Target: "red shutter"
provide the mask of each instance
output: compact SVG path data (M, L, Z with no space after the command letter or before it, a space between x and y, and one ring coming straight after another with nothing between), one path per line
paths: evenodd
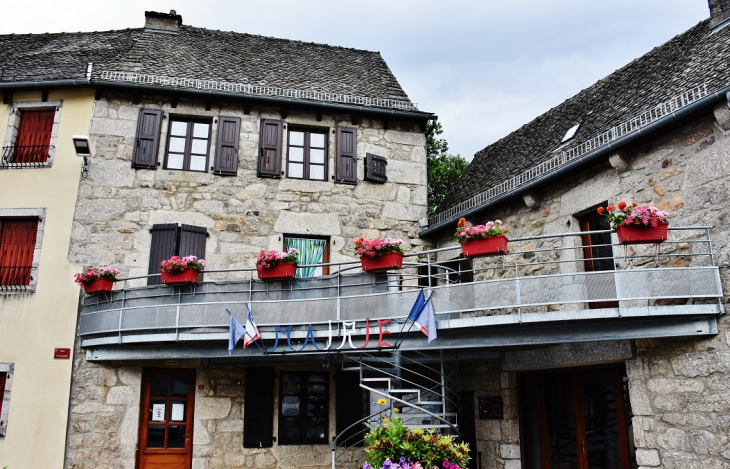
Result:
M236 117L228 117L220 116L217 137L216 151L213 170L215 174L236 176L237 172L240 125L240 118Z
M263 119L261 123L258 169L258 176L273 177L280 177L281 173L282 146L283 126L283 121Z
M48 158L50 144L55 111L55 110L30 111L23 111L21 114L16 143L16 150L13 163L39 163L46 162Z
M38 219L30 220L5 220L0 226L0 286L16 286L29 285L37 234Z
M162 111L157 109L146 109L142 108L139 113L138 122L132 160L132 167L137 168L156 169L159 150L159 142L162 118Z
M353 128L337 127L336 140L336 147L337 151L335 164L336 166L336 178L335 182L340 183L357 184L357 129Z

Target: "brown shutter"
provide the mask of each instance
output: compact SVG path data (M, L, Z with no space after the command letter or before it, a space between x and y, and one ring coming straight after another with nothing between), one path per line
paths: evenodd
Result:
M337 149L336 158L336 182L340 183L353 184L357 184L357 132L356 128L337 127L336 140Z
M219 121L217 135L216 151L213 171L215 174L235 176L237 174L240 121L240 117L230 117L220 116Z
M366 153L365 165L366 171L364 179L370 181L383 183L387 182L387 177L386 173L387 161L384 157L368 153Z
M151 230L152 235L148 274L158 274L160 270L160 265L161 261L166 260L175 255L177 251L178 229L177 224L154 224ZM156 285L160 284L160 276L148 277L147 285Z
M159 142L163 112L161 110L153 109L146 109L142 108L139 113L138 122L132 160L132 168L139 168L156 169L159 149Z
M336 376L336 431L338 435L363 417L363 409L362 388L360 388L359 374L352 372L339 371ZM350 446L358 442L362 438L362 434L364 429L364 425L355 425L344 434L341 443L345 446Z
M197 257L200 259L205 259L206 240L208 236L207 228L181 224L180 238L178 254L180 257L192 255ZM198 280L202 282L202 273Z
M273 446L273 416L274 374L272 369L261 369L247 368L246 373L246 381L244 410L243 447L248 448L267 448Z
M282 146L283 128L283 121L263 119L261 123L258 168L258 176L263 177L281 177Z
M37 235L38 219L10 220L3 221L0 227L0 286L14 286L29 285Z

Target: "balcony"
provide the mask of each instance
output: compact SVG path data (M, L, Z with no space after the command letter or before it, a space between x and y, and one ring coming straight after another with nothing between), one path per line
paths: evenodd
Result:
M206 358L227 357L229 310L244 322L247 302L268 347L278 338L279 351L283 350L322 353L328 343L331 351L346 344L348 333L359 348L368 336L372 348L380 337L380 327L392 333L383 337L393 343L421 287L432 293L439 338L427 346L424 334L412 331L403 343L402 349L496 347L598 340L708 335L717 333L716 317L723 313L721 280L713 253L709 227L670 227L669 241L655 245L592 245L605 248L605 257L592 260L610 262L613 270L587 271L581 235L611 232L582 232L511 239L509 254L474 260L471 267L466 262L442 261L458 257L459 246L406 255L402 270L374 274L360 272L359 262L327 264L331 275L283 282L259 282L255 269L205 270L205 281L192 285L175 286L159 285L146 287L146 277L119 279L113 292L84 297L78 332L81 347L86 348L88 360L164 358ZM233 356L250 358L260 353L253 346L243 350L239 346ZM310 332L320 347L314 348L305 338ZM377 319L391 322L379 326Z

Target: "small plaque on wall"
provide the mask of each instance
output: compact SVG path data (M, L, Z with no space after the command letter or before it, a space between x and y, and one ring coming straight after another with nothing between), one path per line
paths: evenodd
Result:
M494 396L490 397L483 397L478 399L478 405L479 417L480 419L497 420L503 419L503 400L501 396Z

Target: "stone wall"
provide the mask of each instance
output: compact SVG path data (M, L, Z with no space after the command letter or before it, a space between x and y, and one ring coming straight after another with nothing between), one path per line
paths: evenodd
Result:
M83 353L77 353L74 364L74 381L72 389L66 469L134 469L139 430L142 371L142 366L124 364L102 365L86 362ZM193 469L206 468L229 468L292 469L296 468L329 469L330 445L278 446L275 442L273 448L253 449L243 447L243 429L245 390L245 367L206 367L198 360L178 360L175 367L196 369L195 403L193 426ZM335 381L330 373L330 394L329 413L330 435L335 435ZM274 410L279 408L279 382L275 378ZM144 362L145 367L167 367L164 361ZM279 366L276 371L305 370L309 368ZM278 434L277 419L274 418L274 434ZM321 366L308 369L322 371Z
M161 108L164 112L159 161L164 159L169 115L210 117L237 116L241 118L238 176L230 177L189 171L131 169L131 160L140 105L134 105L124 96L108 96L97 100L90 136L93 154L89 176L81 182L69 257L75 262L86 265L116 265L129 276L147 274L152 225L159 223L183 223L206 227L210 235L206 249L208 270L251 267L255 264L254 255L262 249L283 249L282 234L329 236L331 261L355 260L353 245L358 237L390 236L404 239L406 252L420 249L419 222L425 218L427 205L425 136L416 124L394 121L385 130L382 120L362 119L358 126L358 185L335 184L330 177L334 174L335 140L333 130L339 125L352 126L349 115L323 115L320 122L311 114L292 111L284 121L285 125L302 125L329 131L329 175L326 181L261 178L256 175L260 119L281 119L279 109L254 109L246 116L240 108L215 105L207 112L200 102L180 102L175 109L166 101L143 101L146 108ZM388 182L383 184L363 180L365 153L373 153L386 157ZM212 124L211 154L215 147L217 126ZM223 279L225 274L209 274L208 279ZM285 130L283 149L287 145Z
M552 184L469 220L473 224L501 218L508 227L510 238L581 231L576 216L606 201L613 203L623 200L649 204L669 212L669 222L676 226L710 225L713 248L720 271L724 293L730 291L730 218L727 213L730 197L730 179L728 175L730 146L730 114L726 105L721 103L714 112L652 141L639 144L557 184ZM730 466L730 385L730 337L727 332L730 321L723 315L719 320L720 333L716 336L697 340L675 339L634 340L635 358L625 361L629 382L636 460L640 467L691 468L717 468ZM480 279L511 274L498 268L493 259L476 261L474 267L488 269L478 275ZM479 388L496 390L499 370L491 370L491 378ZM551 243L551 247L579 246L579 237ZM440 237L439 246L456 245L450 229ZM674 246L674 254L690 253L694 248L685 242ZM496 454L496 442L497 433L483 444L489 453ZM689 258L679 256L667 266L681 267L690 264ZM524 266L520 275L548 273L548 267L539 266L528 272ZM503 444L519 443L509 436L501 436ZM682 239L683 233L672 232L673 240ZM570 272L566 263L555 271ZM634 247L627 250L629 255L642 248ZM564 363L572 363L569 354ZM581 270L580 262L572 269Z

